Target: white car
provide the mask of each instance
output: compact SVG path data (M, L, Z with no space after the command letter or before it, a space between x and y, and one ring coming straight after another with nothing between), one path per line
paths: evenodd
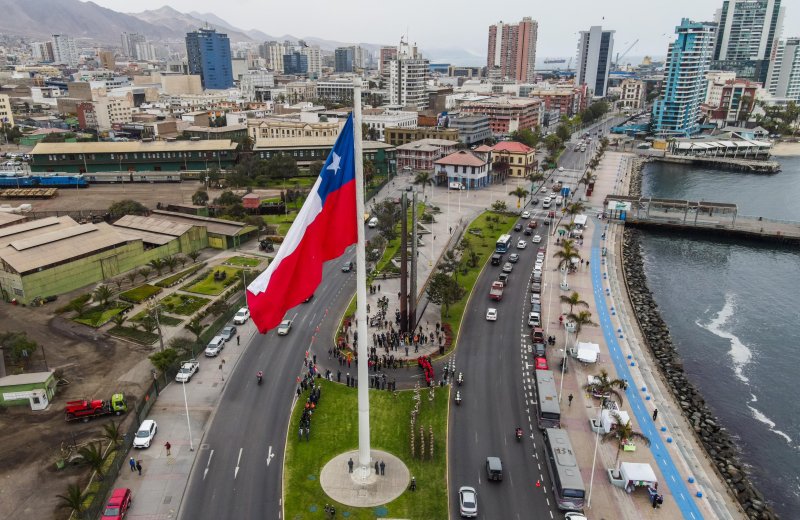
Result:
M537 260L535 264L534 270L542 271L543 269L543 261Z
M542 241L542 237L539 235L534 235L532 239L532 243L539 243Z
M233 324L240 325L246 323L250 317L250 312L247 307L243 307L238 310L233 319Z
M136 433L133 442L133 448L149 448L150 445L157 431L157 425L155 421L150 419L143 421Z
M513 270L513 264L509 262L507 262L503 265L502 270L502 272L507 273L511 273Z
M277 329L277 334L280 335L287 335L290 331L292 324L292 320L283 320L280 324Z
M191 378L199 369L199 362L195 359L182 363L181 367L176 375L175 380L182 383L189 382Z
M540 191L543 193L547 193L548 192L548 188L545 186L543 186Z
M489 321L496 321L497 319L497 309L495 308L489 308L487 311L486 316L486 320Z
M477 517L477 494L474 488L466 486L459 487L459 505L461 517L468 518L473 518Z
M537 312L530 312L529 315L528 325L532 327L537 327L541 326L541 318L539 313Z
M525 219L529 219L531 217L531 213L529 211L525 211L521 213L521 218Z
M516 249L525 249L527 246L527 242L524 240L519 240L516 247L518 248Z
M535 273L533 274L539 273L539 276L543 275L542 274L542 267L540 266L536 267L535 265L533 272Z
M537 261L541 261L543 262L545 257L545 253L541 251L537 252Z
M541 305L541 299L540 301L541 296L540 293L532 293L531 296L530 300L531 304L532 305L536 304Z
M565 520L587 520L587 518L584 514L577 512L569 512L565 514Z
M219 336L214 336L207 346L204 352L206 357L216 357L221 351L224 347L225 341L223 337L218 335Z
M564 170L564 168L560 166L559 168L558 166L558 171L561 172L565 171Z

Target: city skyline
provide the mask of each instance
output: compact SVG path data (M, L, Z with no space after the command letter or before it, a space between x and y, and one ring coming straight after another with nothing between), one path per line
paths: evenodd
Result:
M142 0L136 4L140 11L160 8L166 5L183 12L211 13L244 30L256 29L278 38L288 34L298 37L315 37L351 43L394 44L405 34L422 49L460 49L485 59L487 52L487 28L500 21L513 23L529 15L539 23L537 54L539 60L551 57L571 57L575 55L580 31L597 24L616 32L616 46L620 54L638 39L629 56L664 56L674 35L674 29L684 17L697 21L713 21L715 11L722 7L722 0L700 1L679 0L669 3L644 4L635 0L615 0L613 8L598 9L597 4L587 0L571 0L566 17L564 4L550 4L531 6L505 0L493 4L494 10L476 3L473 9L458 3L458 25L447 25L446 21L453 13L454 5L449 2L433 3L409 0L401 13L382 8L382 4L358 0L333 3L311 0L305 12L314 12L316 16L299 17L291 4L276 4L265 10L262 4L253 0L233 0L225 10L220 10L219 3L208 0ZM786 17L782 37L800 36L800 16L792 16L790 12ZM96 4L112 9L128 12L117 0L96 0ZM344 32L339 29L345 22L349 28Z

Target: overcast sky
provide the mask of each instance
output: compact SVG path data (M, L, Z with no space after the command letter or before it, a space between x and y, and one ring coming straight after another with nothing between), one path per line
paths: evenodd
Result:
M531 15L539 24L537 58L572 56L575 52L578 32L596 24L615 31L615 52L622 52L638 38L638 43L630 52L629 56L663 55L681 17L688 17L697 21L713 20L714 11L722 5L722 0L492 0L488 1L460 0L303 0L296 2L265 0L144 0L93 0L102 6L125 12L135 5L139 11L158 8L167 5L183 12L211 12L241 29L257 29L274 36L289 34L297 37L312 36L333 40L382 44L396 44L400 36L407 33L422 48L460 48L481 55L486 55L488 25L501 21L513 23ZM784 0L786 8L783 36L800 36L800 3Z

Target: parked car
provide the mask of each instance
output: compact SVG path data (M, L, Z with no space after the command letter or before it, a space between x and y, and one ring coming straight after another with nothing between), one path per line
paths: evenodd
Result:
M101 520L121 520L125 517L132 502L132 494L130 488L115 488L112 492L101 517Z
M535 370L549 370L548 364L545 357L539 356L538 355L535 359Z
M292 324L292 320L286 319L288 320L283 320L280 324L277 329L277 334L280 335L286 335L290 332Z
M133 444L133 448L149 448L154 437L157 431L157 425L155 421L149 419L142 422L134 437Z
M225 326L219 334L226 342L229 341L237 335L237 331L236 327L232 326Z
M477 495L474 488L466 486L459 487L459 505L461 517L469 518L473 518L477 516Z
M496 321L497 319L497 309L495 308L489 308L488 310L487 308L486 319L488 321Z
M186 362L182 363L181 367L176 375L175 380L178 382L184 383L189 382L191 378L199 369L199 361L193 359Z
M214 336L205 349L204 353L206 357L216 357L221 351L224 347L225 341L220 335Z
M240 325L246 323L250 317L250 313L248 307L243 307L238 310L233 319L233 324Z
M528 325L532 327L540 327L541 325L541 317L539 313L537 312L530 312L529 315Z

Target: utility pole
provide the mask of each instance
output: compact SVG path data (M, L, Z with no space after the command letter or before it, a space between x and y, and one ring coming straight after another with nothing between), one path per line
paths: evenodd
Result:
M412 196L412 204L411 213L412 217L411 248L411 266L410 287L408 317L408 330L413 331L416 326L417 277L418 243L417 220L417 194L415 191Z
M407 216L407 196L404 192L401 197L401 241L400 248L401 256L400 279L400 332L408 332L408 311L407 307L408 301L408 289L407 285L408 279L408 249L407 239L408 235Z

